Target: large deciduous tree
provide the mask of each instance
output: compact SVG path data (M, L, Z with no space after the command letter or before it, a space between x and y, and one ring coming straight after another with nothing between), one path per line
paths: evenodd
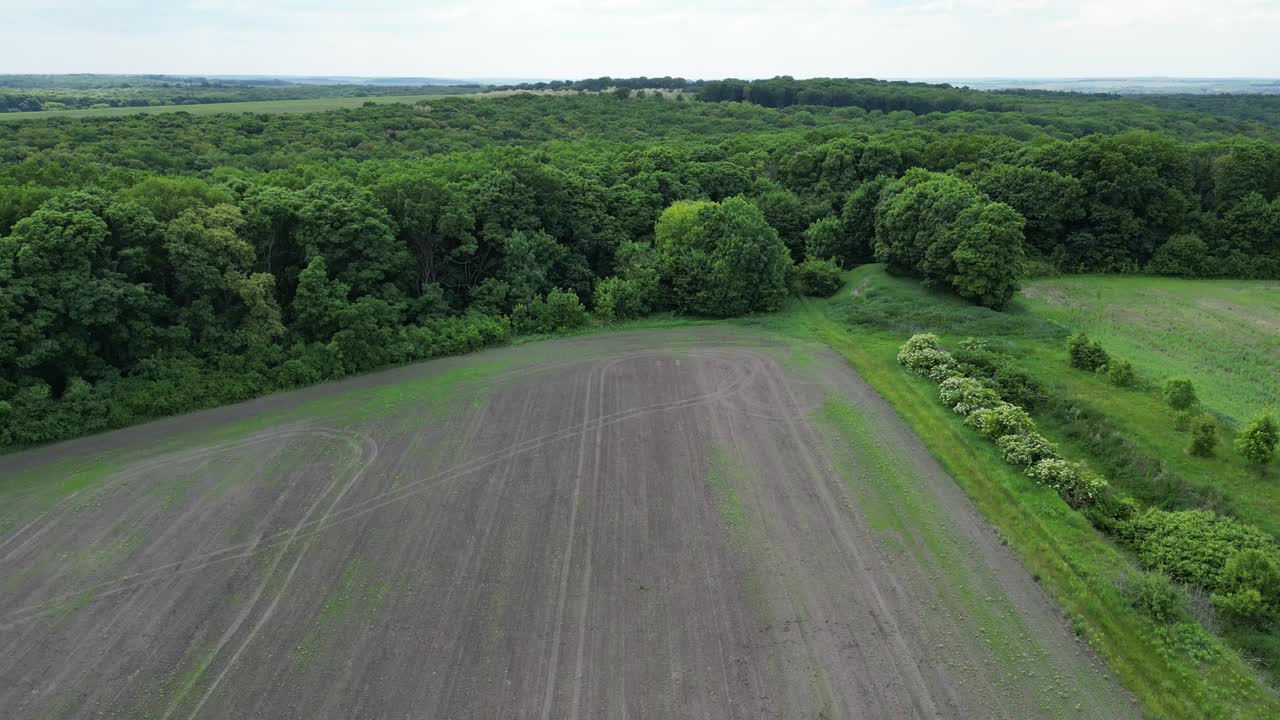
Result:
M655 229L660 265L677 310L719 317L776 309L787 294L786 277L791 260L787 249L757 206L744 198L734 197L720 203L702 202L677 203L664 212Z

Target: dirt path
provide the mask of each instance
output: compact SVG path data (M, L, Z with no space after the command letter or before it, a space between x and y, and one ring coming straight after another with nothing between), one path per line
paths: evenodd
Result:
M0 717L304 718L1115 718L1137 716L1128 697L1070 632L1058 612L890 409L835 356L823 349L740 329L711 327L558 341L418 366L109 435L19 455L0 480L0 594ZM25 473L58 474L52 460L114 448L104 477L52 498L23 479ZM188 436L269 410L281 420L257 417L252 432L210 443Z

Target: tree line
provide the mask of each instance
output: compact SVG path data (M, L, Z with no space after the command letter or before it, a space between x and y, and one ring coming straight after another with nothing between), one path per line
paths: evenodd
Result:
M462 94L481 91L485 87L477 85L442 86L333 85L254 85L209 83L201 84L167 83L158 85L94 88L9 88L0 86L0 113L10 113L119 107L141 107L327 98L340 97L368 97L398 95Z
M776 308L789 292L834 292L839 268L873 260L992 308L1004 305L1027 270L1280 277L1280 146L1259 138L1202 136L1196 142L1142 130L1076 137L1047 123L1027 139L1022 125L964 112L921 118L874 115L851 108L777 110L736 103L679 103L649 98L515 96L479 101L457 99L302 116L165 116L0 125L0 445L30 444L435 355L472 350L522 332L552 332L581 325L589 315L620 320L660 310L722 317Z

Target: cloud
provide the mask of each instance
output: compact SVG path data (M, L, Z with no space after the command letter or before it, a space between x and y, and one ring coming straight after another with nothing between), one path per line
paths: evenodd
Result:
M640 74L759 77L777 74L924 77L1131 75L1264 75L1276 73L1274 37L1280 36L1280 4L1274 0L885 0L700 1L694 0L285 0L0 0L0 15L6 18L6 42L0 46L0 72L140 72L573 77Z

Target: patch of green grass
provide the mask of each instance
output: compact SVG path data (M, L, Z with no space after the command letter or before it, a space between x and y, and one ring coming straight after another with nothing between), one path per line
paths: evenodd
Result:
M389 589L387 584L373 575L363 559L357 558L348 564L337 584L325 598L317 614L312 628L305 639L290 651L290 658L296 668L309 669L339 634L343 626L361 626L359 621L374 617L384 608Z
M732 474L731 458L726 449L716 446L711 449L706 476L708 484L716 497L721 516L734 537L736 544L745 545L749 539L749 533L746 510L738 494Z
M1133 569L1132 563L1079 515L1054 498L1041 498L1024 476L1001 460L995 446L964 426L960 419L938 402L933 384L905 373L896 363L897 349L912 331L962 329L963 336L973 334L978 326L1015 333L1029 332L1051 338L1060 333L1016 312L1003 319L946 304L909 313L917 319L930 315L955 321L946 327L907 326L885 317L883 329L871 321L852 331L848 304L867 297L867 291L851 296L848 285L831 303L807 303L773 325L801 332L808 330L837 350L904 418L1027 567L1058 602L1065 615L1074 619L1077 629L1137 697L1148 714L1162 718L1266 718L1280 714L1280 702L1246 663L1216 639L1203 660L1168 653L1152 624L1137 614L1117 589L1117 579ZM880 288L897 284L877 268L865 268L851 275L854 288L880 283ZM889 305L872 298L876 308Z
M1172 278L1123 276L1071 276L1033 281L1024 289L1019 305L1039 317L1088 333L1113 354L1132 361L1142 376L1157 383L1170 376L1185 375L1193 379L1202 403L1240 425L1264 410L1280 411L1280 281L1190 280Z
M718 443L713 443L708 452L706 475L706 482L712 494L735 551L741 556L744 565L743 582L747 597L753 611L759 618L769 618L769 608L767 594L761 573L770 565L768 548L756 535L757 522L753 522L750 509L742 496L748 481L748 473L734 457L730 448Z
M857 501L857 508L869 521L872 528L891 535L893 542L889 544L905 555L913 566L942 581L934 590L962 609L967 622L977 630L1007 672L1016 671L1029 648L1025 638L1030 632L1007 598L986 592L976 586L974 573L965 564L942 522L950 510L923 492L915 470L903 453L889 449L880 439L880 435L860 409L842 397L830 397L823 404L823 417L835 436L833 446L849 450L834 453L851 494Z

